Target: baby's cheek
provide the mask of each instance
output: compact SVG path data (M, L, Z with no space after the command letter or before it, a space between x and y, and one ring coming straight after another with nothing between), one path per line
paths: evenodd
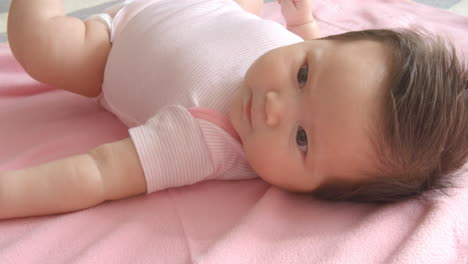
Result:
M283 186L286 177L282 177L281 175L286 175L285 166L282 166L285 161L279 158L276 151L270 148L266 147L262 144L260 139L256 140L254 138L255 144L245 144L244 148L246 155L247 160L260 178L273 185L278 186Z
M247 159L249 163L259 176L268 182L267 177L269 171L271 167L266 151L259 143L254 137L249 137L246 141L243 146Z

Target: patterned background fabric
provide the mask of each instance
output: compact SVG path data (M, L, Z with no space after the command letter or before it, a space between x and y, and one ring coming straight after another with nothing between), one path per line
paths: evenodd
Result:
M98 13L105 8L122 1L120 0L64 0L64 5L65 9L68 14L82 18L85 18L93 14ZM414 1L435 7L449 10L463 15L468 16L468 0L414 0ZM7 42L6 25L8 10L11 0L0 0L0 42ZM275 0L265 0L265 2L271 2Z

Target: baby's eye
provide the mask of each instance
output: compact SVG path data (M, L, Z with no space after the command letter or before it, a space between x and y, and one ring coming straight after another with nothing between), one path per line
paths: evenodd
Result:
M297 74L297 80L300 88L303 88L305 85L307 81L308 73L308 66L309 65L305 64L299 70Z
M307 135L305 131L302 127L298 127L297 133L296 136L296 142L299 148L302 152L307 153L308 147L307 149L308 144L307 139Z

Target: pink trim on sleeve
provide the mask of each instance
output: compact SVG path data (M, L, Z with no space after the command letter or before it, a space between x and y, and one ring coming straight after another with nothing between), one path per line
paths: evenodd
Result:
M199 107L194 107L188 109L191 114L196 118L202 119L208 121L221 128L225 131L229 133L236 141L241 142L241 140L239 136L232 125L232 124L228 118L224 115L216 111L211 110L211 109Z

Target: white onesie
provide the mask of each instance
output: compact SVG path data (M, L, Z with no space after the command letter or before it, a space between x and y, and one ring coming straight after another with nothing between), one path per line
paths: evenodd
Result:
M246 71L259 56L272 49L302 41L302 39L275 22L262 19L246 12L233 0L136 0L124 6L117 14L112 22L111 37L113 44L107 62L101 96L99 102L131 128L130 135L137 149L144 170L149 192L182 185L191 184L204 179L242 179L256 176L246 161L236 134L227 118L231 97L241 85Z

